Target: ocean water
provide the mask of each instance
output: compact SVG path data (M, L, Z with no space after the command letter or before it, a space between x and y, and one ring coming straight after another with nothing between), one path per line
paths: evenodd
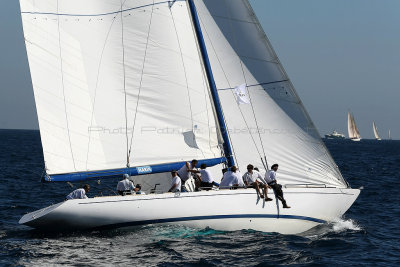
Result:
M400 141L387 141L363 140L357 143L346 140L326 140L327 145L343 174L354 188L364 187L357 201L343 217L332 223L321 225L301 235L285 235L247 230L228 232L168 225L143 226L131 231L115 230L54 234L36 231L24 226L19 226L18 221L23 214L62 200L71 189L67 184L43 184L39 182L43 169L43 162L39 131L30 131L0 130L0 266L53 266L59 264L85 266L121 266L131 264L138 264L146 266L207 266L230 265L234 266L305 265L350 265L391 266L400 265Z

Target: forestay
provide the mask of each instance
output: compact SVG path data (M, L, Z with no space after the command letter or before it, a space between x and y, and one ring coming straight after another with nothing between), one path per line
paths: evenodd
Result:
M345 187L346 183L324 144L272 48L251 7L247 0L196 0L209 55L220 97L236 160L240 169L244 171L249 163L261 168L266 165L265 160L270 164L279 163L280 167L279 174L280 182L284 183L317 184ZM250 100L249 104L239 104L234 88L244 83L247 85L247 94Z
M20 0L25 39L34 90L47 174L54 174L123 168L127 165L139 166L184 161L194 158L201 159L221 157L212 105L187 6L185 1L137 0L40 0Z

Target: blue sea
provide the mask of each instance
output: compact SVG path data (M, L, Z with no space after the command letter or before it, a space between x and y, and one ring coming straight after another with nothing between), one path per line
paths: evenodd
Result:
M344 217L332 223L321 225L301 235L285 235L245 230L230 232L216 231L212 229L199 229L180 226L163 226L159 225L139 227L132 231L113 230L55 234L36 231L18 224L18 220L24 214L62 200L72 189L66 184L39 183L43 170L43 161L39 131L7 130L0 130L0 266L46 266L50 265L103 266L120 266L137 264L147 266L251 266L296 265L330 266L335 265L392 266L400 264L400 141L386 141L364 140L357 142L346 140L326 140L326 144L346 179L355 188L363 187L361 195ZM101 190L92 183L92 191ZM114 181L109 181L110 186L114 186Z

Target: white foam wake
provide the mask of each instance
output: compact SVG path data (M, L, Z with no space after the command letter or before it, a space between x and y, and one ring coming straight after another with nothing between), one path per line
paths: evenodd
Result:
M339 219L335 219L332 223L332 227L333 231L338 232L340 232L348 230L359 231L363 229L357 224L357 223L350 219L345 220L341 218L337 218Z

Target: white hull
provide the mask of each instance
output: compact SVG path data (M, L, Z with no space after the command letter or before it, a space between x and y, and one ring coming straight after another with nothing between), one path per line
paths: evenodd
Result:
M353 141L357 141L357 142L361 140L361 138L349 138Z
M130 227L139 225L160 223L179 224L203 228L208 227L218 230L231 230L252 229L265 232L277 232L285 234L295 234L303 232L319 224L331 221L343 215L358 197L360 190L356 189L322 188L301 188L284 188L285 199L292 208L284 210L280 201L277 207L277 202L271 191L268 196L275 200L268 202L258 199L254 189L244 189L194 192L177 194L170 193L162 194L122 196L103 197L65 201L25 215L21 219L18 223L37 228L51 230L108 228Z

